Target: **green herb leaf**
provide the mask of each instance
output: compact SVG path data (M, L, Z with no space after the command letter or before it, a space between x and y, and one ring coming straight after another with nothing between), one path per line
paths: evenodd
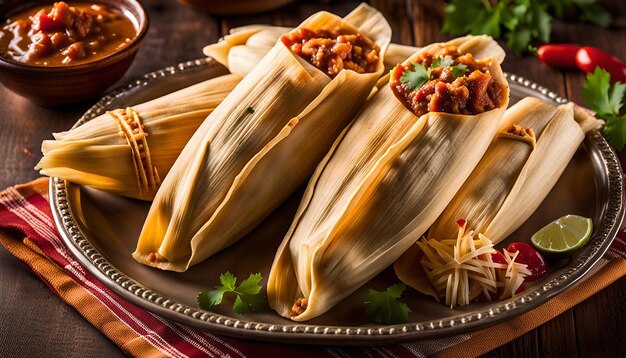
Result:
M624 92L624 85L620 83L616 83L612 88L610 84L610 74L606 71L598 67L596 67L593 73L588 74L583 85L583 97L588 107L600 115L617 115L622 105L622 100Z
M409 89L413 90L417 89L430 79L430 75L428 71L424 65L417 63L413 63L410 68L403 73L400 80L407 85Z
M247 107L246 109L246 113L251 114L255 112L253 108L251 107Z
M209 310L215 306L219 305L222 301L224 293L224 291L220 289L208 291L203 291L199 293L197 300L199 305L202 309Z
M550 41L551 26L551 22L552 18L546 11L544 6L540 3L533 3L532 10L532 17L529 22L529 26L532 31L533 38L535 38L542 42L546 43Z
M389 287L384 291L377 291L369 288L365 303L366 307L366 312L371 319L375 322L385 324L390 324L403 323L407 321L408 315L411 311L405 303L398 301L406 287L404 284L396 284Z
M442 58L436 58L432 63L430 67L433 68L444 67L453 65L454 61L451 56L446 56Z
M600 26L609 26L612 20L611 15L597 0L520 0L498 1L472 0L450 0L444 11L446 16L443 23L442 32L454 35L476 34L485 34L497 38L504 37L513 51L519 54L526 52L531 42L550 42L552 14L562 18L574 13L579 13L581 20L588 21Z
M245 314L251 311L258 311L262 309L264 305L264 301L255 295L238 295L235 300L233 307L234 311L240 314Z
M509 32L507 35L507 43L510 48L518 55L522 53L526 49L532 38L532 34L530 30L526 28L519 30L515 32Z
M229 272L220 275L220 286L216 286L214 290L209 290L200 292L197 299L199 306L203 309L208 310L222 303L224 294L236 295L232 310L240 314L245 314L251 310L254 311L260 310L264 305L264 300L259 295L262 288L260 284L262 277L260 273L252 274L237 286L236 285L237 278Z
M442 29L442 32L454 35L464 35L470 33L474 33L476 21L469 21L469 19L483 18L485 13L488 12L488 3L486 4L479 0L468 1L458 0L452 0L446 7L444 11L446 16Z
M237 287L236 291L241 294L251 295L255 295L260 292L262 287L258 284L261 281L262 277L260 273L255 273L257 274L252 274Z
M606 116L605 120L604 135L612 146L618 150L622 150L626 144L626 115L621 116Z
M451 70L452 75L454 78L458 78L463 76L468 72L468 68L466 65L462 64L457 64L459 65L453 66L451 67L452 71Z
M618 150L622 150L626 142L626 115L618 115L623 106L624 96L626 92L626 85L616 81L612 86L610 83L610 74L606 71L598 67L596 67L593 73L588 74L583 87L583 98L587 106L592 110L596 112L596 116L605 120L604 135L612 146Z
M229 272L227 272L220 275L220 283L222 284L221 288L226 291L233 291L235 288L237 278Z

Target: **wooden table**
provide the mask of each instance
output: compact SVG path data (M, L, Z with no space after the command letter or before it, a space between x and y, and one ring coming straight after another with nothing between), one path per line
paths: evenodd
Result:
M124 355L121 351L73 310L58 298L21 263L4 250L0 248L0 356L58 356L69 357L102 356L113 357ZM306 1L294 3L284 8L262 14L226 17L209 16L195 12L171 0L144 0L151 18L150 31L135 61L123 81L129 80L146 72L202 56L201 50L204 45L217 41L231 27L253 23L268 23L293 26L317 10L324 9L344 16L360 1ZM491 352L487 356L525 357L538 356L622 356L626 346L626 279L623 278L593 297L542 326ZM40 156L40 144L43 139L51 138L50 132L66 130L89 107L90 103L54 110L37 107L0 86L0 180L0 188L38 178L38 173L32 169ZM369 1L382 11L394 28L393 42L421 45L449 38L440 33L441 19L435 7L412 1ZM614 27L608 31L589 24L554 22L552 38L554 42L575 42L596 46L626 60L626 2L614 0L605 4L616 17ZM575 101L582 102L581 87L584 77L582 73L556 71L545 66L532 56L520 58L509 53L503 66L505 71L517 73L537 82Z

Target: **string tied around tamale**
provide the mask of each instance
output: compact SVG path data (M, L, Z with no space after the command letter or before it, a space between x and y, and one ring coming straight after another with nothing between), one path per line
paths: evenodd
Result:
M143 125L137 112L130 106L125 109L117 109L113 111L108 111L107 114L116 121L120 130L120 136L125 138L131 150L131 154L135 170L140 197L145 198L153 197L157 190L161 182L157 169L152 163L150 152L147 139L148 135Z

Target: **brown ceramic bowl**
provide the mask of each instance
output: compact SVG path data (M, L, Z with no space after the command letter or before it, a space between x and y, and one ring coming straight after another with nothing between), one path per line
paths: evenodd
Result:
M227 15L250 14L275 9L293 1L294 0L230 0L226 1L220 0L177 0L180 2L191 7L211 14L223 15Z
M82 64L63 66L44 66L32 65L0 57L0 81L6 88L43 106L55 106L81 102L95 98L120 79L130 66L143 40L148 29L149 23L147 12L139 0L90 0L77 2L84 3L101 3L121 10L127 16L134 20L137 27L137 35L129 45L100 59ZM4 23L11 16L23 10L51 5L55 0L10 0L0 4L0 24ZM72 1L65 0L71 5Z

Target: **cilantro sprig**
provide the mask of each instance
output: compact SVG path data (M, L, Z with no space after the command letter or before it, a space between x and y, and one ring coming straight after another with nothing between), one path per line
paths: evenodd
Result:
M612 21L610 13L595 0L515 0L494 2L481 0L451 0L445 9L446 17L443 24L442 31L451 35L483 34L506 39L508 46L518 55L528 51L529 44L535 41L545 43L550 41L552 15L561 18L566 17L573 12L577 12L581 20L591 22L597 25L607 27Z
M460 64L458 65L450 67L452 68L452 71L451 72L453 77L458 78L463 76L468 72L468 68L467 66L463 64Z
M626 144L626 114L620 115L620 111L624 105L623 101L626 90L626 85L618 81L611 86L610 79L610 74L597 66L593 72L588 75L583 86L583 97L586 104L591 110L595 111L597 116L605 121L604 135L612 146L618 150L622 150Z
M431 68L435 68L442 67L451 66L455 63L454 62L451 56L445 56L442 58L438 58L434 59L431 65Z
M414 90L419 88L430 79L430 73L425 67L425 66L419 63L413 63L408 70L407 70L402 74L401 81L406 84L409 89Z
M245 314L251 311L257 311L263 308L264 304L264 300L259 296L262 286L258 284L262 278L261 273L252 274L246 279L236 286L237 278L229 272L220 275L220 281L221 285L215 286L215 290L208 290L200 292L197 298L198 303L200 307L205 310L209 310L217 305L221 304L226 294L236 296L232 307L234 311L240 314Z
M405 303L398 301L406 287L404 284L396 284L389 287L384 291L380 291L369 289L365 302L367 315L375 322L385 324L394 324L407 322L408 316L411 311Z
M432 79L431 69L442 67L451 67L451 72L453 77L456 78L464 76L468 69L466 65L462 64L454 65L454 61L451 56L445 56L442 58L435 58L428 69L423 64L417 63L411 64L409 68L403 72L400 81L406 84L407 87L411 90L419 89L423 84Z

